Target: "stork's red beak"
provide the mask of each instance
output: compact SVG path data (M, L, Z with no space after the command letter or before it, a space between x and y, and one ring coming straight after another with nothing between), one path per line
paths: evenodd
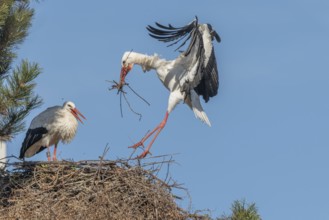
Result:
M126 66L122 66L120 74L120 82L118 86L119 91L125 83L125 79L130 70L132 69L133 65L134 64L129 64Z
M75 118L81 122L83 125L83 122L81 118L80 117L80 116L84 119L86 120L85 116L76 108L75 108L71 110L71 112Z

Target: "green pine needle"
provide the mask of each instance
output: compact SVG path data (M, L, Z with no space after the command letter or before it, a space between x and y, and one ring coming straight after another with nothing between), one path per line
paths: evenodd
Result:
M18 47L24 40L28 34L28 30L31 25L31 20L34 13L33 9L29 8L29 0L1 0L0 3L0 140L4 140L7 141L11 139L18 133L24 130L24 119L33 109L40 106L42 102L41 98L33 92L36 85L34 81L41 72L41 68L35 63L31 63L26 60L21 61L20 65L10 71L13 60L16 58L16 51Z

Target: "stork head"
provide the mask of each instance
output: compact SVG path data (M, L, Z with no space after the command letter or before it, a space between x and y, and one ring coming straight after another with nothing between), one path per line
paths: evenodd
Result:
M83 122L81 118L80 119L80 115L83 119L86 119L84 115L76 108L74 103L70 101L68 101L63 104L63 108L67 110L78 120L83 124Z
M122 57L121 64L122 64L122 68L126 68L128 71L129 72L132 68L134 64L133 60L134 54L132 51L128 51L130 52L125 52Z
M121 62L122 68L121 66L120 78L119 89L123 88L122 87L125 83L125 79L130 70L133 68L134 63L132 62L132 58L131 53L133 52L129 51L131 52L125 52L123 55Z

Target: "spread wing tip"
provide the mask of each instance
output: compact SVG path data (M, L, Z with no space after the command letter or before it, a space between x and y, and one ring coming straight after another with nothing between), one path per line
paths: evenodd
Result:
M197 16L193 21L186 25L182 27L175 27L170 24L168 24L168 26L163 25L157 22L154 23L156 27L149 25L145 28L149 31L149 36L158 40L166 43L171 41L175 41L168 46L170 46L174 45L183 40L182 44L175 50L177 50L183 46L191 37L191 36L196 28L197 30L197 27L198 21ZM187 36L188 36L184 41L183 39Z

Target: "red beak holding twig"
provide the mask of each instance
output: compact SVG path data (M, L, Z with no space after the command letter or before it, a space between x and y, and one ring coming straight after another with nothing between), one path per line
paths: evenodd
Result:
M119 90L123 89L122 88L125 84L125 79L130 70L132 69L133 65L134 64L129 64L128 66L124 66L121 68L120 77L120 82L117 86L117 89Z

